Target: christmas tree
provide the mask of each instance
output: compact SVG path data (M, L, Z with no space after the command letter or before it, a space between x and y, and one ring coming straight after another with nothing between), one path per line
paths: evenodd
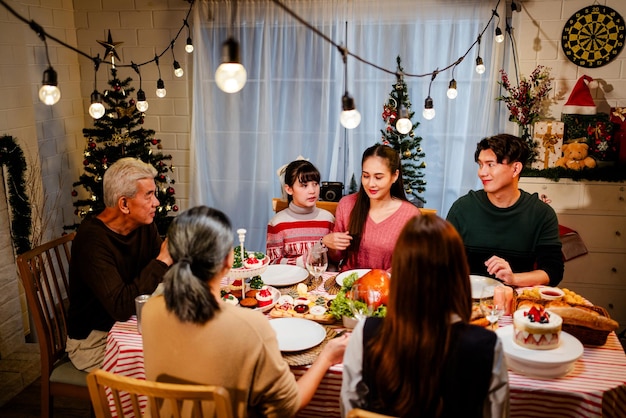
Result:
M425 154L420 146L422 138L414 134L419 122L414 122L409 132L405 134L399 132L396 127L400 105L408 111L408 119L412 121L414 114L411 110L411 104L406 83L401 75L403 71L401 64L401 58L397 56L397 74L399 74L387 101L383 107L382 117L385 123L385 129L381 130L382 137L381 142L391 146L400 153L403 179L406 194L408 199L413 201L417 198L416 205L421 207L426 201L422 195L425 191L426 182L422 170L427 166L423 160Z
M80 197L76 187L82 187L86 192L72 204L76 207L75 213L81 220L88 215L96 215L104 209L102 179L107 167L119 159L126 157L135 157L155 167L158 173L155 178L157 197L160 203L154 220L162 235L164 235L171 219L167 214L171 211L176 212L178 208L175 203L175 190L172 185L176 182L168 176L173 170L171 163L172 156L158 151L162 149L161 140L154 137L156 131L142 128L145 114L137 109L136 100L130 97L135 90L130 85L132 79L129 77L123 80L118 79L116 66L111 64L111 78L108 82L110 88L101 95L105 109L104 116L94 120L94 128L83 128L83 134L87 141L84 152L84 172L73 185L72 197ZM64 229L76 229L80 222L67 226Z

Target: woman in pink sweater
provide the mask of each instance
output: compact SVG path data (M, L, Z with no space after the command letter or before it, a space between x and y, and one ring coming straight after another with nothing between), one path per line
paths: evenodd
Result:
M334 261L339 262L341 271L359 268L377 268L387 270L391 268L391 256L398 237L406 222L413 217L420 214L419 209L406 200L402 177L399 154L392 148L386 145L377 144L365 150L362 159L361 187L357 193L346 196L341 199L337 207L333 232L323 237L321 243L330 249L329 254Z

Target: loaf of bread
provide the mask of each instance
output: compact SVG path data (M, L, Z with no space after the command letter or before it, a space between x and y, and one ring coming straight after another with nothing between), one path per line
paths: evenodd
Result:
M620 326L616 321L602 315L592 309L590 309L579 306L574 307L570 306L562 306L562 304L550 304L550 303L545 306L549 311L553 312L562 317L563 323L581 326L597 330L606 331L614 331Z

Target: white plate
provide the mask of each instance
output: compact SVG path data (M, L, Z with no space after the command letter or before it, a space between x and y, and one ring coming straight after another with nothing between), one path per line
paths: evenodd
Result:
M322 342L326 337L326 332L323 326L313 321L300 318L279 318L268 321L276 333L279 349L284 352L302 351L316 346Z
M340 286L343 286L343 282L346 277L353 273L357 273L357 274L359 278L371 270L372 269L355 269L353 270L348 270L338 274L335 278L336 283Z
M254 309L262 312L266 312L272 309L278 300L281 295L280 291L274 287L268 286L267 285L268 291L269 289L272 295L272 303L269 304L263 307L258 307Z
M576 361L583 355L584 349L580 341L571 335L565 332L561 332L560 337L560 343L558 347L550 350L534 350L523 347L514 342L513 337L513 324L496 330L496 332L501 339L508 367L515 372L532 377L551 379L564 376L572 370Z
M301 267L293 265L272 264L268 266L265 272L260 276L266 285L277 286L287 286L299 283L306 279L309 275L308 271Z
M472 295L472 299L480 299L483 288L487 286L492 286L499 285L502 283L492 278L476 275L470 275L470 279ZM485 295L488 296L493 296L491 295Z

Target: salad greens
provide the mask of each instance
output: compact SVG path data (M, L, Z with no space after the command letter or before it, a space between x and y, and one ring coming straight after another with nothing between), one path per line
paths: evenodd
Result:
M329 311L335 318L340 320L344 316L355 318L349 306L347 299L346 293L350 291L355 281L359 278L358 273L355 272L349 275L344 278L342 287L333 300L330 306ZM376 317L385 317L386 313L386 306L381 304L373 314ZM365 305L364 302L356 301L355 304L361 304Z

